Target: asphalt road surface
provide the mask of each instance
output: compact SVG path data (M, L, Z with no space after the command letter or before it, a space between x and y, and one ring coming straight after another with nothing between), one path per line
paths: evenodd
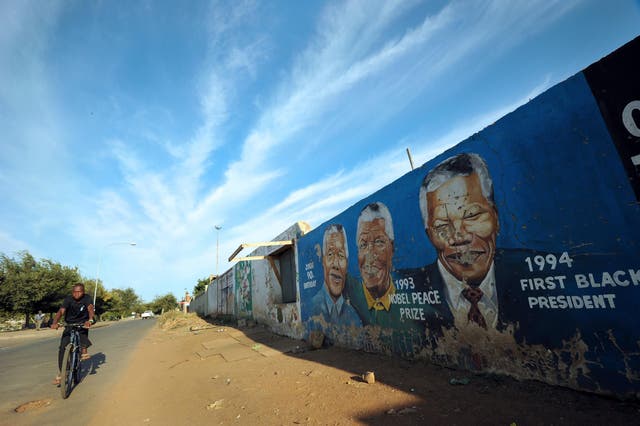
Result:
M109 387L124 370L128 359L140 340L150 331L156 321L153 319L120 321L107 326L92 328L90 332L90 339L94 345L89 348L91 359L82 363L81 381L66 400L61 399L60 389L51 383L57 371L57 352L62 329L56 333L45 331L47 337L29 339L0 348L0 425L86 425L94 414L93 408ZM19 407L27 408L21 413L14 411Z

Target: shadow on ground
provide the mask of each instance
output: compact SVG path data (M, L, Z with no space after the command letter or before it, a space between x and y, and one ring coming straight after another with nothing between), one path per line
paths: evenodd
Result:
M378 387L380 399L380 409L358 414L353 420L372 425L449 424L503 424L507 425L550 424L637 424L640 413L640 401L624 401L550 385L535 381L518 381L509 377L489 374L474 374L470 372L445 368L423 361L410 361L392 357L337 347L325 347L315 350L305 342L273 334L262 326L248 327L236 327L233 321L206 320L214 327L231 327L242 332L255 348L261 345L283 353L287 356L325 365L344 371L344 383ZM385 402L385 392L405 392L412 403L403 406L388 406ZM366 385L361 375L369 370L375 373L375 384Z
M84 369L85 373L83 377L90 375L95 375L102 364L106 363L106 355L100 352L93 354L89 360L85 362L88 367Z

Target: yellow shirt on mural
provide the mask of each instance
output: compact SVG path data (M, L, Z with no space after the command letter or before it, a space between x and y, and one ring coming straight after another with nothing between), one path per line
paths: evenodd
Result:
M378 311L383 310L389 311L391 304L391 300L390 295L395 294L396 290L392 280L390 278L390 284L387 290L384 295L379 298L374 298L364 284L362 284L364 294L366 299L367 305L370 310L374 309Z

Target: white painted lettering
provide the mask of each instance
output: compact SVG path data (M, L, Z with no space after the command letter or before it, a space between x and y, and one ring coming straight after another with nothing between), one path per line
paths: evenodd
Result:
M613 287L628 287L631 283L635 286L640 285L640 270L628 269L628 279L627 276L627 271L619 270L612 273L608 272L581 274L575 274L574 276L577 288L585 288L589 287L598 288L604 288L608 286ZM560 277L555 277L553 278L557 279ZM564 283L562 283L563 288Z
M537 278L533 278L533 285L535 289L536 290L545 290L544 281L542 278L536 277Z
M586 276L582 274L575 274L575 280L578 288L585 288L589 286L589 282L587 280Z
M426 320L423 308L400 308L400 318L402 319L415 320L420 320L424 321Z
M614 300L615 298L615 294L604 294L603 296L607 299L612 309L615 308L615 304Z
M625 287L629 285L629 280L625 279L624 280L620 279L620 276L624 276L625 275L625 271L617 271L613 273L613 278L616 284L619 286Z
M406 293L396 293L391 295L391 297L392 303L397 304L407 304L409 303L408 296Z
M584 305L586 309L592 309L593 307L592 298L590 297L583 297L583 299Z
M594 308L598 309L599 308L605 308L604 296L602 295L594 295L593 298L593 302Z
M533 278L526 278L520 279L520 285L522 291L533 290L556 290L559 288L564 289L565 287L564 281L567 277L563 275L561 276L548 276L544 278L537 277Z
M613 279L609 273L607 272L603 272L602 277L602 287L606 287L608 285L613 287L617 286L616 285Z
M558 277L546 277L545 280L547 290L555 290L557 286L555 282L553 281Z
M640 110L640 100L635 100L628 103L623 110L622 114L622 118L623 124L628 132L632 135L636 137L640 137L640 129L635 121L633 117L633 110Z
M435 290L431 290L427 292L415 292L411 294L411 299L413 304L440 304L441 302L440 298L439 291ZM409 303L408 298L406 303Z
M571 296L572 301L575 309L582 309L584 306L584 302L582 298L583 297L575 296Z
M565 296L563 295L557 297L558 305L559 309L566 309L568 305L568 303Z
M528 303L530 309L538 308L543 309L615 309L615 294L599 294L597 295L585 295L579 296L575 295L571 296L564 295L554 296L548 296L528 297Z

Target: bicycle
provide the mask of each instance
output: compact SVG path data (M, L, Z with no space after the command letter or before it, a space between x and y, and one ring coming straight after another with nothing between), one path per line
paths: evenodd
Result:
M62 366L60 374L61 379L60 388L62 398L65 399L70 395L72 388L80 382L80 370L81 352L80 335L79 330L84 328L84 323L68 323L63 326L70 329L70 342L65 348L62 360Z

